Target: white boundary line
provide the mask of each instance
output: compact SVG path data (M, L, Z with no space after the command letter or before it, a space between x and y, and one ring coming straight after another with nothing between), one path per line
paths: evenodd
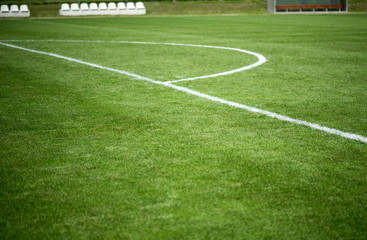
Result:
M316 124L282 115L272 112L263 110L227 100L212 96L196 91L183 87L175 85L169 82L162 82L158 81L142 76L132 73L103 66L64 56L47 52L40 51L22 47L11 44L0 42L0 45L6 46L30 52L35 53L46 55L82 64L101 69L110 71L129 76L156 84L161 85L175 89L179 91L183 92L199 97L231 106L253 112L265 115L269 117L275 118L279 120L293 123L305 126L322 131L328 133L341 136L342 137L367 143L367 137L352 133L344 132L336 129L330 128Z
M167 83L172 83L186 81L201 79L214 77L227 75L247 70L251 69L260 65L266 62L266 58L260 54L242 49L225 47L218 46L198 45L189 44L171 43L148 42L126 41L110 41L88 40L3 40L1 41L12 42L64 42L97 43L122 43L135 44L158 45L181 46L191 47L195 47L210 48L217 49L230 50L248 54L255 56L259 60L255 63L250 65L235 69L224 72L196 77L187 78L176 80L171 81L167 81Z

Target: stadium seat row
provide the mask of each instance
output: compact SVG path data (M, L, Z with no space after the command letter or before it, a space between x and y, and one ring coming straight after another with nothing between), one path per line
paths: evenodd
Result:
M86 3L81 3L80 6L76 3L72 3L69 8L69 4L63 3L60 10L60 15L65 16L77 16L98 15L142 15L146 14L146 8L142 2L137 2L136 5L132 2L128 2L125 6L125 2L120 2L116 4L115 2L110 2L107 4L104 2L102 2L97 5L97 3L90 3L89 5Z
M30 17L30 12L27 5L26 4L22 4L19 9L18 5L11 5L9 10L9 8L8 5L1 5L0 10L0 17Z

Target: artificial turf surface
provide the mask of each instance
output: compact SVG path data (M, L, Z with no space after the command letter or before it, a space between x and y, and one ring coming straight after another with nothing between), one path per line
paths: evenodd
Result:
M195 97L175 90L122 75L51 57L0 46L0 214L1 238L62 239L102 238L134 239L367 239L367 148L366 144ZM0 40L19 40L30 39L132 41L188 43L239 48L260 53L268 59L265 64L245 72L215 78L176 83L182 86L225 99L345 131L367 136L367 14L316 15L277 15L178 17L90 18L69 19L0 20ZM253 56L228 51L174 46L105 43L25 42L11 42L19 46L49 52L131 72L161 81L165 81L225 71L257 61Z

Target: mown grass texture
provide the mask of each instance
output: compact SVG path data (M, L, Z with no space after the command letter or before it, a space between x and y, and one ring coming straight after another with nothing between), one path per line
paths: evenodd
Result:
M175 239L366 239L366 171L367 149L365 144L216 103L147 82L63 60L0 46L0 88L1 238L72 238ZM366 111L366 22L366 15L328 15L266 16L178 17L79 19L0 21L1 40L18 39L118 40L187 43L241 48L263 54L269 60L265 64L249 71L222 77L185 82L177 84L211 95L346 131L367 136ZM12 42L12 44L71 57L132 72L163 81L227 70L255 61L252 56L218 50L171 46L151 46L105 43Z

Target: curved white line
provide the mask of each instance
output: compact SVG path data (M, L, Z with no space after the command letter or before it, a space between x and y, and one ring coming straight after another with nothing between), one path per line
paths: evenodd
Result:
M236 48L222 47L216 46L200 45L196 45L186 44L183 46L200 47L210 48L221 49L230 50L244 53L252 55L258 58L258 60L256 63L236 69L235 69L228 71L215 74L208 75L196 77L180 79L180 80L169 81L166 83L174 83L184 81L194 80L208 78L214 77L227 75L251 69L260 65L266 62L266 58L262 55L257 53L241 49ZM181 44L168 44L171 45L183 45Z
M179 91L187 93L192 95L210 100L216 102L253 112L260 114L283 121L305 126L325 132L331 134L337 135L346 138L359 141L367 144L367 137L360 135L352 133L346 132L341 131L337 129L331 128L302 120L292 118L287 116L264 110L238 103L205 94L194 90L179 86L166 82L162 82L158 81L142 76L132 73L121 70L111 68L92 63L87 62L80 60L52 53L35 50L14 45L10 44L4 43L0 41L0 45L6 46L26 51L50 56L82 64L101 69L110 71L129 76L156 84L161 85L175 89Z
M204 48L221 49L235 51L255 56L259 60L251 65L243 66L243 67L227 71L214 74L206 75L197 77L185 78L171 81L167 81L167 83L173 83L201 79L210 78L214 77L227 75L236 73L251 69L260 65L266 62L266 58L262 55L258 53L253 52L237 48L224 47L220 46L200 45L191 44L173 43L146 42L130 41L111 41L89 40L2 40L0 41L15 42L41 42L39 41L48 42L74 42L79 43L77 42L84 43L119 43L140 44L163 45L177 46L198 47Z

